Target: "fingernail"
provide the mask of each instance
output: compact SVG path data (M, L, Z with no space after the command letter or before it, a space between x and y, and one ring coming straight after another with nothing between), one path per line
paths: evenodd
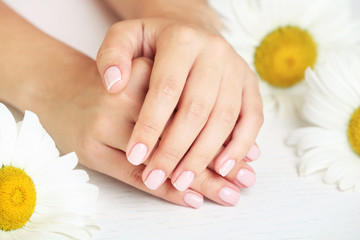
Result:
M250 149L246 156L249 160L253 161L257 160L260 156L261 152L260 154L260 149L258 148L256 144L254 144Z
M220 191L218 197L223 201L229 204L233 205L237 204L240 198L240 193L236 191L231 188L227 187L223 187Z
M175 180L174 186L177 190L182 191L186 190L190 186L193 181L195 176L193 172L191 171L185 171L181 173L181 174L176 181Z
M116 66L111 66L107 68L104 74L104 78L107 89L110 90L114 84L120 81L121 79L121 73L120 69Z
M154 170L152 170L148 176L145 182L145 184L149 189L154 190L155 190L164 182L165 178L165 174L162 170L156 169Z
M143 162L147 152L147 148L145 144L141 143L139 143L135 145L131 151L128 157L128 161L134 165L138 165L142 163Z
M203 197L198 194L191 192L187 192L184 196L184 202L190 206L197 209L201 207L203 203Z
M254 185L256 181L256 175L252 172L244 168L241 168L236 177L237 181L243 186L248 188Z
M227 160L222 166L219 171L220 175L224 177L232 170L235 164L235 160L231 159L229 160Z

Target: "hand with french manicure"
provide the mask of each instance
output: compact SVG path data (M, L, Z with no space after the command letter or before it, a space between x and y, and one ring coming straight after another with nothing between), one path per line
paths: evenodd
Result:
M98 53L97 62L98 68L106 88L112 94L117 94L125 89L129 83L132 59L139 57L146 57L154 61L151 73L148 91L126 148L127 160L136 166L149 160L142 174L143 181L148 188L154 190L159 188L169 176L173 185L178 191L183 191L192 186L194 180L210 165L223 178L233 169L237 169L244 161L257 158L260 151L254 141L263 122L262 105L256 76L244 61L222 37L205 29L168 19L138 19L118 22L109 30ZM238 178L240 185L248 187L254 183L255 175L250 167L239 170ZM240 178L245 179L241 184Z

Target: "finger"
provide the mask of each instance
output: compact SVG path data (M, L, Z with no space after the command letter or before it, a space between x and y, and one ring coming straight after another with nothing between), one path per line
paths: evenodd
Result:
M143 46L142 41L143 37L143 29L141 21L128 21L124 22L119 22L113 25L107 33L97 55L97 65L104 84L107 90L112 93L116 93L125 88L130 77L132 59L138 56L142 53Z
M256 182L256 174L254 170L251 166L249 166L245 159L244 159L236 161L234 166L224 178L237 186L241 188L249 188L253 186ZM211 171L215 172L215 157L209 164L205 170L204 171ZM217 151L217 155L219 155L225 148L224 146ZM144 162L145 166L149 164L149 161L148 160ZM213 192L210 196L215 196ZM172 175L169 175L169 178L172 178ZM207 197L205 193L203 195ZM223 177L218 176L218 177L223 178Z
M242 160L250 150L254 143L260 128L263 122L262 102L258 87L258 83L256 77L253 73L250 73L244 83L242 106L240 115L239 120L237 124L234 129L231 141L227 145L223 152L219 155L215 161L215 168L218 173L223 165L228 159Z
M121 102L127 105L127 109L131 109L131 112L119 111L107 112L108 118L102 121L103 129L112 129L112 135L107 132L101 131L98 134L101 140L107 145L117 149L125 151L129 139L137 119L148 88L152 65L152 61L149 59L140 57L133 60L132 65L130 80L126 88L121 92L119 94L106 96L109 98L117 98L110 100L108 104Z
M190 188L182 192L186 192L190 190L194 190L202 195L207 198L219 204L226 206L231 206L236 205L240 198L240 192L239 188L244 186L239 183L233 175L238 173L234 171L236 171L240 166L253 170L244 162L238 161L238 166L234 167L234 170L230 172L226 178L222 177L213 171L213 163L210 163L209 167L201 172L193 182ZM145 161L145 165L149 163L149 161ZM161 185L159 189L162 187ZM167 182L164 183L167 184Z
M216 155L218 150L222 147L226 139L232 131L239 115L241 104L241 96L239 93L242 88L242 80L237 78L236 74L224 75L219 95L216 101L215 106L211 114L207 123L186 155L179 164L173 174L172 181L174 185L178 190L182 191L189 187L191 183L186 177L190 171L195 176L204 170ZM181 132L182 126L180 125L177 131ZM233 165L236 163L233 159Z
M226 175L226 179L230 181L235 184L241 188L249 188L253 186L256 182L256 174L252 167L251 167L243 160L237 162L232 170Z
M239 181L239 177L237 176L243 169L247 169L255 174L253 170L246 162L242 161L238 161L232 171L224 178L214 172L214 166L213 161L209 164L208 168L201 172L195 180L190 188L184 191L194 190L199 193L211 200L217 203L222 205L229 206L236 205L240 198L240 194L239 187L243 188L244 184L248 184L247 182ZM146 160L145 165L146 165L150 162ZM221 152L224 147L223 147L218 151ZM245 185L246 187L250 187L250 183L249 185ZM253 179L253 185L255 182ZM167 184L167 182L164 183Z
M150 81L149 90L147 94L142 108L127 147L128 160L135 165L141 164L149 155L173 112L178 102L187 78L196 55L196 46L187 42L180 37L175 38L175 35L163 40L158 41L162 43L158 46Z
M256 182L256 174L254 170L251 166L249 166L247 162L243 159L244 160L238 160L233 167L226 176L225 179L233 183L239 187L242 188L249 188L253 186ZM208 165L208 169L215 171L215 166L214 168L215 163L215 159L213 159L213 161ZM222 147L218 152L220 154L225 148L226 147Z
M258 159L260 157L261 153L260 149L257 143L254 143L253 145L248 152L245 157L244 160L248 162L254 161Z
M196 61L187 82L176 113L174 119L170 124L165 133L149 164L144 171L143 176L145 183L149 182L149 177L152 177L152 171L159 170L165 173L165 177L169 176L178 164L191 146L206 123L216 101L222 76L222 72L217 68L218 62L204 58L199 57ZM191 184L191 180L200 172L204 170L213 157L208 155L206 152L201 156L196 156L204 158L199 159L194 158L192 168L185 169L184 173L175 186L183 190ZM197 165L202 165L201 169L196 169ZM195 164L198 162L204 162L201 164ZM207 89L207 91L202 91L202 89ZM205 159L205 155L209 157Z
M175 189L171 183L169 179L159 188L155 191L152 191L145 186L143 182L141 176L145 165L136 166L132 165L127 161L125 153L121 151L107 147L105 147L100 154L98 159L92 161L97 163L93 166L96 170L108 175L150 194L168 201L179 205L186 206L194 208L200 208L203 202L203 195L193 190L189 189L184 192L180 192Z
M194 181L191 188L201 193L208 198L213 201L219 204L226 206L232 206L237 204L240 199L240 191L238 187L234 184L222 177L216 173L210 170L206 169L200 174L197 177Z

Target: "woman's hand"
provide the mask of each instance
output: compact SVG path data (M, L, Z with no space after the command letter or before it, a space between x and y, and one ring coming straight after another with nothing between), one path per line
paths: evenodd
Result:
M112 96L106 92L101 84L100 77L95 70L95 64L91 61L86 68L90 74L80 75L77 79L78 84L74 85L71 80L62 83L74 88L73 97L64 99L71 99L71 101L63 100L64 92L54 92L53 98L46 102L52 102L52 107L42 114L47 123L46 126L60 145L67 151L74 150L78 155L82 163L91 168L111 176L151 194L177 204L197 208L201 206L204 196L222 205L234 205L238 202L240 195L239 187L241 187L237 178L238 172L249 171L254 172L247 164L243 162L237 166L224 178L213 172L214 167L213 163L198 174L191 187L181 192L176 190L169 179L165 180L163 185L154 191L147 188L143 182L141 176L148 163L135 166L128 162L124 151L132 132L148 89L150 75L153 62L145 58L138 58L132 62L132 68L128 85L121 93ZM65 116L57 121L56 119L59 115ZM85 92L82 86L86 86Z
M116 178L153 195L177 204L195 207L201 206L203 195L222 205L233 205L239 200L239 187L244 186L238 177L242 171L254 171L244 162L235 166L227 176L223 178L213 172L213 164L198 175L190 189L180 192L173 188L169 180L155 191L150 191L142 182L141 175L145 165L135 166L127 162L124 150L139 112L141 105L146 93L151 66L151 62L140 59L133 61L131 80L126 89L119 95L110 95L104 90L94 61L78 52L42 33L12 11L4 4L0 2L0 50L3 56L0 60L0 73L2 77L0 83L0 99L14 106L21 111L28 110L35 112L39 117L44 127L54 139L61 152L66 153L73 150L77 153L82 164Z
M145 166L134 166L127 161L124 150L131 133L147 90L152 62L140 59L133 61L131 80L128 86L120 95L109 95L103 87L95 62L77 51L61 43L42 33L12 11L4 4L0 2L0 50L2 54L0 61L0 73L2 77L0 83L0 99L14 106L21 111L28 110L35 112L39 117L42 124L53 138L61 152L66 153L72 151L76 152L82 164L111 176L140 189L174 203L197 208L202 205L203 195L222 205L234 205L239 199L239 190L236 176L238 169L229 174L227 179L217 176L210 168L203 171L195 181L191 189L181 192L177 191L168 180L156 191L150 191L143 183L140 176ZM251 170L248 165L242 166Z
M87 92L79 88L75 102L65 102L59 101L59 96L55 96L52 101L61 103L56 111L46 113L53 118L59 113L59 109L63 109L62 114L68 116L57 123L49 126L54 132L59 143L66 143L70 148L74 147L82 162L91 168L104 173L145 191L174 203L197 208L201 206L204 196L222 205L235 205L240 198L239 184L236 177L240 169L253 171L246 163L238 165L226 178L221 177L213 172L213 164L199 173L197 178L189 189L180 192L173 187L170 180L165 180L163 185L154 191L146 188L141 178L142 173L148 163L135 166L128 162L124 151L138 116L148 89L149 80L153 62L144 58L138 58L132 62L132 69L129 84L121 93L114 95L107 94L99 80L100 76L96 74L78 80L82 86L87 86ZM72 133L77 133L70 142L68 136ZM63 125L69 126L66 130L58 127ZM66 110L60 106L67 106ZM86 69L94 69L92 66Z
M60 84L65 88L53 91L46 101L41 101L46 110L40 112L40 119L44 119L44 124L64 152L75 151L78 155L81 163L91 168L111 176L151 194L177 204L197 208L201 206L204 196L222 205L234 205L238 202L240 194L239 187L241 186L237 179L238 172L246 170L254 172L246 163L239 164L225 179L213 172L213 164L199 172L196 179L190 188L180 192L173 187L170 180L165 180L163 185L154 191L147 188L140 177L147 165L134 166L128 162L124 151L128 142L148 90L152 65L152 61L145 58L139 58L132 61L132 68L128 85L121 93L114 95L108 94L103 87L94 62L90 60L84 62L82 68L78 69L78 75L71 78L60 77L61 82L51 84Z
M248 158L256 158L260 153L254 142L263 121L262 104L256 76L244 61L223 38L204 28L186 24L172 19L161 18L125 21L115 24L108 32L98 54L97 63L107 89L113 93L121 91L129 82L132 58L143 56L154 60L148 92L126 149L128 160L135 165L139 165L151 156L150 160L142 175L142 179L150 189L157 189L170 175L173 185L182 192L189 187L194 179L201 174L215 156L214 168L220 175L226 176L236 164L240 165L249 151ZM217 157L219 150L226 146ZM163 135L157 147L157 141Z

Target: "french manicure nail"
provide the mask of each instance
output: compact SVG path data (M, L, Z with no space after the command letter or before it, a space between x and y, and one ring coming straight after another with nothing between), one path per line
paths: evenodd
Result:
M190 206L197 209L201 207L203 203L203 197L198 194L191 192L187 192L184 196L184 202Z
M240 197L240 193L231 188L227 187L223 187L220 191L218 195L221 200L229 204L234 205L239 201Z
M134 165L138 165L142 163L143 162L147 152L147 148L145 144L141 143L137 143L133 148L130 153L128 157L128 161Z
M193 172L191 171L185 171L181 173L181 174L177 179L174 184L174 186L177 190L182 191L186 190L191 184L193 181L195 176Z
M232 170L235 164L235 160L231 159L229 160L227 160L222 166L219 171L220 175L224 177Z
M148 176L145 182L145 184L148 188L152 190L156 190L165 180L165 174L162 170L156 169L154 170L152 170Z
M122 77L121 78L121 73L120 69L116 66L111 66L107 68L104 74L104 78L107 89L110 90L115 83L120 81Z
M248 188L254 185L256 181L256 175L252 172L244 168L241 168L236 177L237 181L243 186Z
M261 152L260 154L260 149L258 148L256 144L254 144L250 149L246 156L249 160L253 161L257 160L260 156Z

